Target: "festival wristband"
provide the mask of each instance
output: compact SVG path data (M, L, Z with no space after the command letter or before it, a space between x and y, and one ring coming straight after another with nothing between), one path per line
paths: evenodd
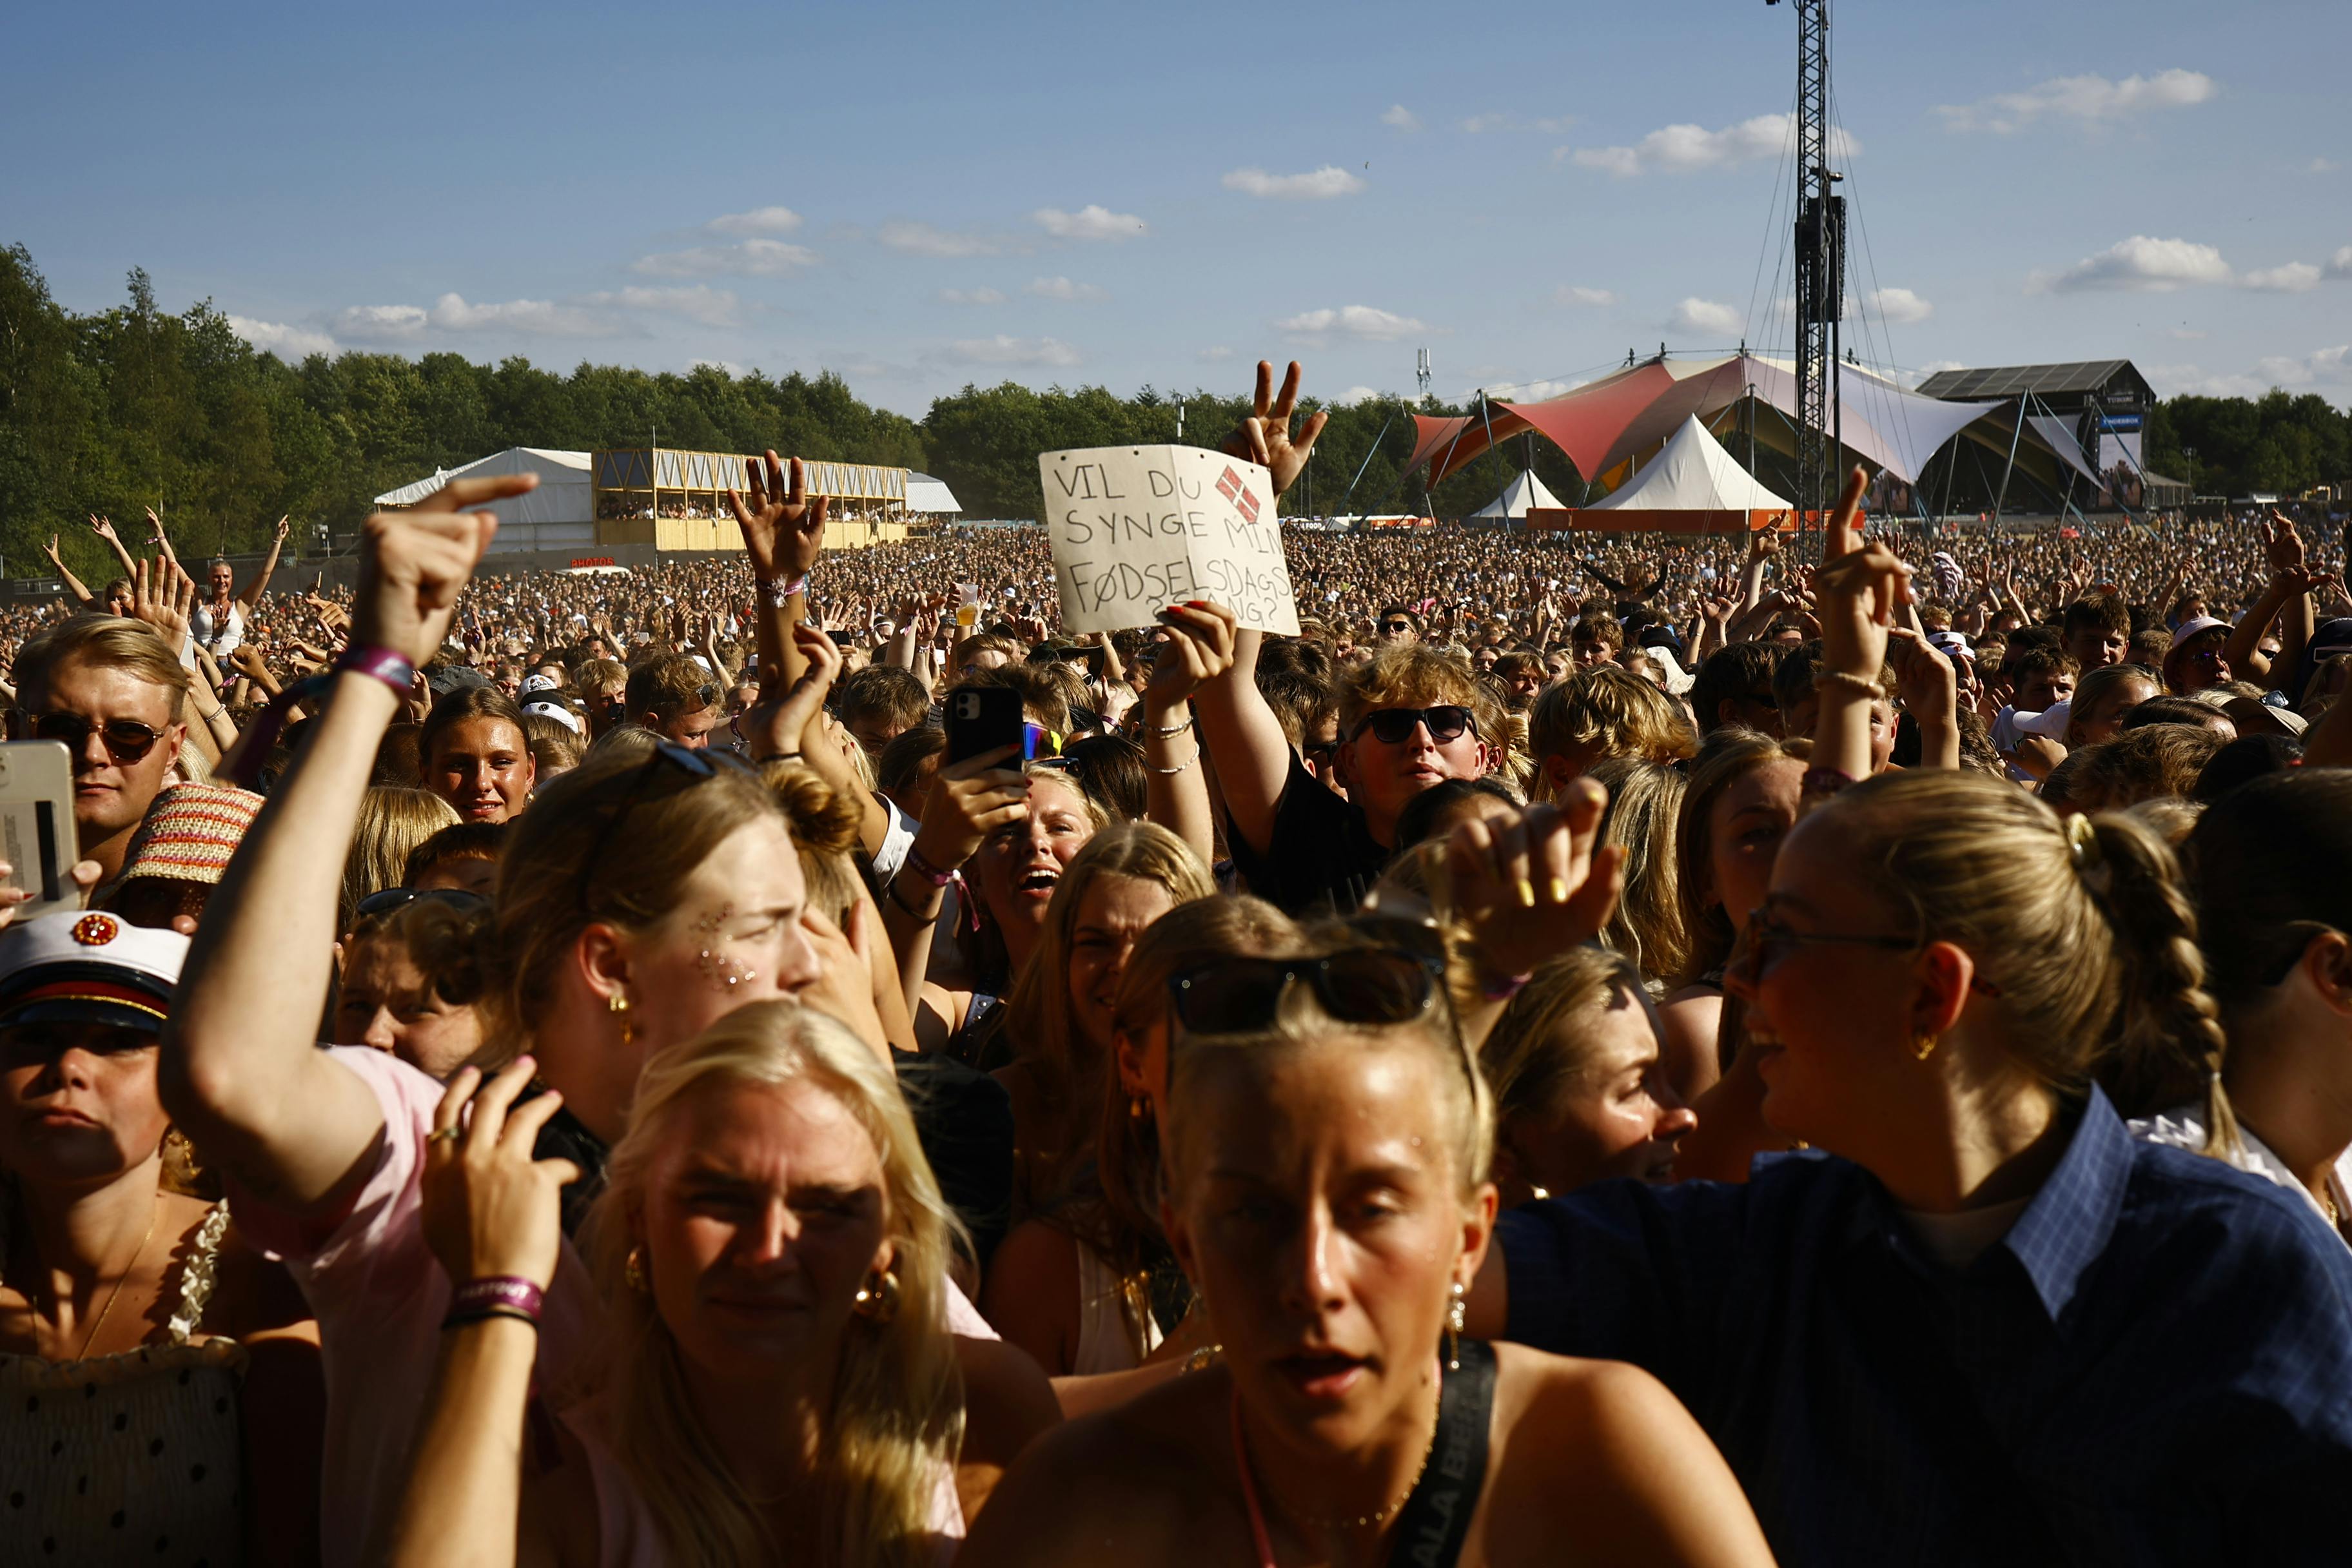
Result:
M452 1293L451 1317L472 1313L485 1308L501 1308L537 1321L543 1304L543 1290L533 1282L520 1277L496 1276L474 1279L457 1287Z
M936 888L943 889L960 880L957 870L943 870L929 862L914 846L909 845L901 868L912 872Z
M397 651L379 647L362 647L353 646L336 661L335 669L362 674L380 680L404 699L411 693L415 674L414 663Z
M760 590L765 602L772 607L782 608L793 595L804 594L808 579L806 573L790 582L767 582L760 584Z

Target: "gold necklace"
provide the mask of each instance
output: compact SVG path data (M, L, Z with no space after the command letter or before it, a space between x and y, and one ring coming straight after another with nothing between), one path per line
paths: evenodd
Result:
M1431 1431L1422 1457L1412 1477L1402 1492L1377 1510L1351 1517L1336 1517L1307 1515L1286 1510L1297 1523L1316 1529L1339 1531L1357 1531L1375 1528L1384 1523L1402 1508L1420 1484L1432 1456L1441 1423L1442 1403L1439 1412L1433 1412ZM1246 1447L1242 1457L1247 1462ZM1442 1379L1439 1396L1442 1402Z
M86 1359L90 1347L150 1241L160 1215L160 1204L151 1210L150 1224L132 1257L119 1278L84 1340L79 1353L70 1359L77 1361ZM58 1303L53 1291L48 1291L50 1296L51 1318L55 1319ZM49 1290L45 1279L43 1289Z

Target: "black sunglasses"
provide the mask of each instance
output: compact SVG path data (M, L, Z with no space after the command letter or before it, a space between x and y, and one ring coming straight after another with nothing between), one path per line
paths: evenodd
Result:
M1226 956L1180 973L1170 981L1172 1012L1184 1033L1206 1037L1259 1033L1276 1025L1282 998L1295 982L1308 984L1324 1012L1334 1020L1354 1024L1395 1025L1414 1021L1431 1009L1442 988L1443 963L1397 949L1370 948L1346 951L1322 958L1288 960Z
M1475 732L1475 716L1467 707L1448 704L1422 709L1382 709L1364 716L1353 732L1358 738L1368 729L1383 743L1399 744L1411 740L1417 726L1426 724L1433 742L1443 745L1459 738L1465 731Z
M63 742L79 756L85 741L95 729L110 760L117 764L141 762L162 737L162 731L134 721L112 720L98 725L79 715L68 712L51 712L30 716L34 738Z
M460 889L419 889L408 888L393 888L380 890L362 900L356 907L356 914L362 917L388 914L420 900L445 904L461 912L469 913L488 909L492 901L481 894Z
M1381 622L1381 630L1389 633L1402 633L1412 630L1411 623L1403 620L1389 620Z
M756 779L759 772L747 760L732 752L721 750L687 748L669 742L660 742L637 771L597 841L609 842L618 834L631 813L649 796L649 790L656 777L677 777L678 789L689 788L718 775L722 765L730 766ZM574 902L583 913L589 910L589 896L600 856L583 857Z

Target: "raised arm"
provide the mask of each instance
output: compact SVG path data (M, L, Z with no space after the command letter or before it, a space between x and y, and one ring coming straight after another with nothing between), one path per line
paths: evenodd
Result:
M790 628L807 618L807 577L822 552L829 498L807 495L803 462L795 457L787 466L771 449L760 459L746 459L749 497L730 488L728 501L741 532L755 578L757 643L764 683L772 675L780 686L791 686L805 670L804 655L793 646Z
M1160 647L1142 701L1142 743L1146 753L1148 816L1182 839L1209 865L1214 860L1213 808L1202 766L1204 741L1189 708L1190 699L1205 682L1217 678L1233 660L1234 625L1230 616L1188 606L1172 606L1160 615L1171 634Z
M261 568L236 597L249 611L257 605L278 563L284 543L289 532L289 518L282 515L274 527L271 543Z
M90 514L89 523L92 531L107 543L118 561L123 578L132 577L135 571L135 563L109 518L96 514Z
M53 533L49 537L43 552L61 579L68 595L77 608L87 606L92 602L92 595L86 585L76 577L61 560L58 536Z
M304 1212L331 1198L367 1156L383 1126L376 1100L360 1079L314 1047L316 1024L331 975L341 868L381 737L403 698L377 676L346 668L333 674L325 708L232 861L191 947L159 1066L160 1088L174 1122L252 1195L274 1206ZM530 490L534 475L455 480L415 510L372 515L365 526L354 649L384 649L420 664L441 646L456 599L496 528L496 519L456 510Z
M178 558L169 540L159 509L151 506L144 510L153 531L148 542L156 546L162 555L174 565L178 565Z
M1909 595L1909 571L1883 542L1864 542L1859 519L1867 475L1857 466L1850 477L1825 538L1823 563L1815 578L1823 644L1822 671L1815 679L1819 698L1812 756L1813 771L1832 770L1857 782L1872 773L1870 710L1886 659L1890 630L1900 618L1899 603Z

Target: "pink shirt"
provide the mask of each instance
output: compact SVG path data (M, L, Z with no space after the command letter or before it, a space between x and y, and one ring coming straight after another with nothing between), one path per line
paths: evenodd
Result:
M341 1216L305 1223L233 1194L233 1215L244 1234L288 1263L320 1324L329 1409L322 1467L322 1558L331 1566L375 1562L399 1507L411 1445L433 1384L452 1286L423 1237L420 1184L425 1138L446 1086L387 1053L362 1047L335 1047L329 1053L374 1093L383 1120L383 1136L354 1201ZM536 1380L541 1387L562 1387L583 1362L599 1321L593 1286L567 1239L542 1315Z

